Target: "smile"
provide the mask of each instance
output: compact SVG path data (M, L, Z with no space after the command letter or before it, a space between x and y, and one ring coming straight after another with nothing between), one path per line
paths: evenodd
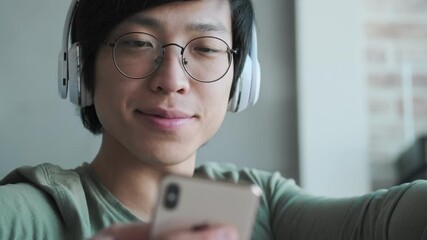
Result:
M179 129L192 122L196 118L192 115L177 111L165 111L158 109L153 110L136 110L137 115L150 124L156 128L163 130L173 131Z

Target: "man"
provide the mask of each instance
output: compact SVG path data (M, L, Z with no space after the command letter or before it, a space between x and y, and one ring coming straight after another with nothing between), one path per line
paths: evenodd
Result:
M22 168L13 172L0 182L0 239L80 239L94 236L94 239L147 239L159 181L166 174L196 175L216 180L221 179L250 182L259 186L263 192L251 239L422 239L427 223L426 207L427 201L427 183L423 181L411 183L359 197L344 199L328 199L311 196L278 174L272 174L252 169L236 169L235 167L211 164L195 169L197 150L217 132L228 109L236 110L235 98L250 46L253 12L250 0L238 0L150 1L132 0L81 0L76 7L72 27L72 49L64 55L81 54L81 82L75 85L76 78L69 80L74 102L80 106L84 125L93 133L102 134L102 144L96 157L92 162L72 170L66 170L47 164L31 168ZM166 234L162 239L239 239L234 226L218 225L196 230L186 229ZM60 89L67 89L67 80L60 82Z
M135 221L149 223L156 200L158 182L163 176L170 173L193 176L197 150L217 132L223 120L235 88L241 71L248 49L253 21L253 11L250 1L208 0L204 1L96 1L81 0L73 10L72 41L75 54L81 54L82 68L78 74L85 79L78 84L86 87L78 95L87 93L88 101L80 99L74 102L81 106L83 124L92 132L103 136L99 152L93 161L73 171L62 170L50 165L41 165L34 169L18 170L4 179L3 183L18 183L3 186L0 192L8 195L0 200L5 205L23 210L11 218L5 213L0 221L5 228L14 222L18 223L11 229L1 233L4 238L17 237L23 239L27 237L58 239L62 236L72 239L86 238L114 223ZM197 232L185 230L181 234L185 240L191 235L204 237L229 236L231 240L237 238L236 230L227 226L212 226ZM12 202L12 197L23 196L22 201ZM25 219L26 215L36 215L36 218ZM172 233L174 239L180 234ZM36 206L26 201L36 202ZM70 92L73 84L70 79Z

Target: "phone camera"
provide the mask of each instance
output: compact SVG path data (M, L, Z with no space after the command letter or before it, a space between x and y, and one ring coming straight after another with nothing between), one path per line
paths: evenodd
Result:
M172 210L173 209L177 206L179 199L180 188L179 187L177 184L172 183L167 186L164 199L164 206L168 209Z

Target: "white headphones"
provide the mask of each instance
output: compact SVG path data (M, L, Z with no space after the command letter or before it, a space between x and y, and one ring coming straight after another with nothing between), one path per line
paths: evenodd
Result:
M235 91L232 98L230 99L228 107L228 111L234 112L238 112L242 111L248 107L253 106L258 101L260 88L260 77L261 79L260 65L257 56L257 42L256 29L254 24L252 31L252 37L250 49L245 61L243 70L237 82Z
M58 65L58 88L59 94L64 100L67 96L68 90L69 87L70 99L71 102L80 107L85 107L93 104L93 99L84 84L81 73L82 63L80 60L80 51L78 42L72 44L70 48L68 48L71 28L71 26L79 0L72 0L71 4L66 17L63 32L62 46L59 54Z
M69 42L72 22L79 2L81 0L72 0L71 4L66 17L64 27L63 34L62 45L58 61L58 90L61 98L66 99L69 90L71 102L80 107L85 107L93 104L93 99L84 84L83 77L81 71L83 62L80 59L80 51L78 42L71 44L69 49ZM247 57L245 61L243 70L237 82L235 92L229 102L228 111L235 112L239 112L253 105L257 102L259 96L260 82L260 67L257 55L257 44L256 29L254 25L252 32L252 43Z

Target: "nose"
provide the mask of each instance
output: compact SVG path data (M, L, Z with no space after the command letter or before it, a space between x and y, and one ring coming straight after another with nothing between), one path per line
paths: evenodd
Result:
M190 80L188 75L186 74L181 62L182 56L183 48L177 44L172 43L163 46L163 56L159 68L153 76L150 81L150 89L155 92L167 94L171 93L175 93L184 94L188 91L190 84ZM167 48L170 46L175 46L180 49L172 48Z

